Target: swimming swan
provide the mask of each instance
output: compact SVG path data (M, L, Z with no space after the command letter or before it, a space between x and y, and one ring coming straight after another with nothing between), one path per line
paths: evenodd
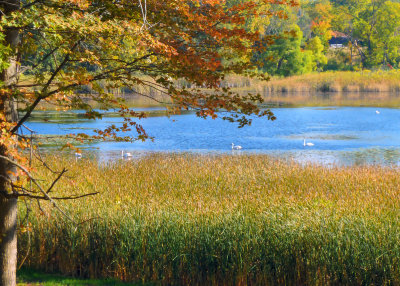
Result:
M232 143L232 150L241 150L242 148L242 146L238 145L234 145L234 143Z
M309 147L314 146L314 143L308 142L306 142L305 138L303 141L303 146L311 146Z
M132 154L128 152L124 153L123 149L122 151L121 149L121 156L125 158L130 157L132 157Z

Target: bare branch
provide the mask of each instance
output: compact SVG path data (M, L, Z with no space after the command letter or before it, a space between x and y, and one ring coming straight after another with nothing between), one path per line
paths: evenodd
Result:
M63 169L59 174L57 178L56 178L48 189L46 193L47 193L47 194L51 192L52 189L57 182L67 171L64 167Z
M68 61L70 56L69 52L64 58L63 62L58 66L42 89L38 96L31 106L30 106L25 114L18 122L11 131L11 133L15 133L19 128L30 116L32 112L36 107L43 98L44 100L47 96L48 98L47 91L47 90L54 79L57 75L62 69ZM79 42L79 41L75 43L71 50L72 51L78 46Z
M52 200L73 200L89 196L93 196L99 194L99 192L95 192L93 193L89 193L81 195L73 196L55 197L51 197ZM20 197L24 197L41 200L49 200L48 197L42 196L37 196L26 193L24 194L19 194L15 196Z
M59 174L61 172L55 171L49 167L47 163L45 162L40 153L41 152L33 152L33 153L36 158L37 159L41 162L43 166L49 170L51 172L55 174Z
M43 188L37 181L30 173L28 170L16 162L5 156L0 155L0 158L14 165L24 172L32 181L39 189L41 193L42 193L44 198L43 199L49 200L58 211L62 214L69 220L73 223L76 224L74 220L67 215L57 204L46 192Z
M39 64L43 62L55 52L60 47L56 47L35 64L36 65L24 67L18 70L5 82L5 86L7 86L11 84L15 78L24 73L25 71L35 69ZM29 84L25 85L15 85L18 87L32 87L39 86L39 84Z

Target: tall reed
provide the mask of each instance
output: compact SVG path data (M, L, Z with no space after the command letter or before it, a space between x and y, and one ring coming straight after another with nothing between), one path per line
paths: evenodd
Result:
M119 161L100 166L95 160L86 159L76 162L64 157L50 156L46 159L56 169L68 164L70 178L64 178L54 195L99 191L100 195L62 203L62 207L79 225L72 224L48 205L42 205L43 213L37 210L30 220L32 231L29 243L28 232L19 232L20 258L30 249L26 264L30 267L82 277L111 277L134 281L152 281L164 284L185 285L262 285L288 284L327 285L333 284L393 285L400 284L400 208L400 169L387 167L364 167L326 168L312 165L304 166L275 160L263 155L239 156L166 155L157 154L130 161ZM38 169L36 177L47 178L53 176L43 169ZM24 204L20 204L21 219L25 213Z
M372 92L393 92L398 93L400 90L400 71L396 70L384 71L380 70L376 71L365 70L361 71L329 71L317 73L313 73L283 78L273 77L268 81L250 80L247 78L239 76L228 76L224 84L230 86L243 89L250 88L254 89L264 94L278 93L327 92L351 92L355 93Z

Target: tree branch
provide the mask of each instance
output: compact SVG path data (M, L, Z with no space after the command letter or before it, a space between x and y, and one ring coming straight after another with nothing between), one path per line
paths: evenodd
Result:
M57 75L62 69L68 61L70 56L69 52L64 58L62 62L56 69L52 74L48 81L47 82L43 87L39 95L33 103L28 109L24 116L20 119L16 125L12 128L11 133L15 133L21 126L30 116L32 112L36 107L42 99L44 99L50 95L47 95L47 90L54 79ZM78 43L75 43L71 50L72 51L77 47L80 41L76 42Z
M28 170L16 162L5 156L0 155L0 158L14 165L24 172L30 179L39 189L41 193L42 193L45 200L49 200L57 210L69 220L73 223L76 224L74 220L67 215L47 193L43 188L37 181L30 173Z
M93 193L89 193L81 195L75 196L56 197L52 197L52 200L72 200L79 199L84 197L91 196L99 194L99 192L95 192ZM47 197L43 196L35 196L28 193L24 194L19 194L15 196L20 197L25 197L34 199L45 200L49 200Z

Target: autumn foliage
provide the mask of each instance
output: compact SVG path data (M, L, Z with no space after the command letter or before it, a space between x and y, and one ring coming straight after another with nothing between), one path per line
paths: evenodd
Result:
M131 110L114 91L123 88L147 98L152 96L141 92L139 87L150 87L170 99L166 103L170 113L177 113L183 110L194 110L198 116L215 118L220 116L241 126L251 123L251 116L265 116L269 119L275 119L270 110L261 110L256 103L262 102L261 96L252 94L241 96L219 85L227 74L242 74L251 75L254 70L250 59L253 51L266 45L254 46L255 41L271 41L267 34L260 35L259 31L246 29L246 21L251 17L267 18L273 15L280 17L284 15L279 9L269 9L275 5L297 5L293 0L248 0L243 1L205 0L179 1L140 0L11 0L0 4L0 65L1 73L0 86L0 209L8 211L0 214L0 235L9 235L7 239L12 245L0 240L0 252L7 253L0 257L0 285L15 285L15 254L16 199L22 197L49 200L55 205L51 195L52 188L65 171L55 172L55 179L49 189L44 189L30 174L31 170L21 151L30 146L29 138L22 134L23 125L43 102L54 105L60 110L71 109L83 109L87 118L98 118L103 115L92 107L91 102L99 102L104 109L117 107L125 122L120 126L111 125L104 130L96 130L98 139L131 140L144 140L149 137L138 121L146 115ZM191 88L176 84L178 79L189 83ZM135 130L136 136L124 136L124 132ZM29 189L25 188L23 177L32 183ZM83 140L88 138L86 134L77 134ZM8 225L2 223L11 219Z
M216 111L220 109L232 111L235 115L228 117L242 125L249 122L235 113L268 115L272 118L272 114L261 111L252 102L262 100L256 96L241 97L219 88L220 81L228 73L246 73L252 70L250 54L254 48L253 43L261 37L258 31L248 32L243 27L247 17L270 16L271 12L267 9L260 10L260 6L270 6L274 4L296 4L293 2L269 0L245 1L234 4L223 1L97 1L36 1L23 3L21 8L7 17L3 17L3 29L10 27L19 28L21 41L14 52L19 54L21 66L18 76L25 73L32 81L9 86L5 82L3 92L17 94L17 98L26 105L25 115L13 130L15 132L42 100L57 104L64 108L75 108L86 109L88 117L98 116L87 103L88 96L94 100L126 109L119 99L107 91L120 87L132 87L133 92L138 85L150 86L171 97L174 111L191 108L196 109L199 116L207 116L216 117ZM184 79L198 87L205 87L213 90L207 93L197 89L190 90L176 88L173 79ZM90 94L75 93L83 86L90 87ZM138 127L138 138L143 140L147 137L146 133ZM152 80L143 80L143 75L149 76ZM127 117L138 115L128 112ZM127 126L134 124L130 121Z
M19 142L22 148L28 145L24 140L16 140L15 135L36 108L43 102L58 106L60 110L74 108L86 110L86 118L99 118L102 114L93 109L89 102L100 102L105 108L118 107L126 122L120 126L110 126L104 130L97 130L96 138L111 138L115 140L144 140L149 137L138 121L146 115L129 110L123 100L111 91L120 88L130 88L133 93L149 97L136 91L138 86L150 87L171 98L166 107L174 113L190 109L195 110L198 116L216 118L220 110L224 111L223 118L243 126L252 122L248 115L267 116L269 120L275 118L269 110L260 110L256 103L263 101L259 95L239 95L226 88L220 88L220 81L229 73L252 75L253 68L250 58L255 49L265 48L265 45L253 45L257 41L270 41L267 35L245 29L246 20L250 17L285 16L279 9L269 9L274 5L297 5L294 1L265 0L249 1L161 1L155 0L141 1L123 0L119 1L59 0L55 1L22 1L17 8L2 17L1 30L6 31L12 29L18 31L19 37L17 43L11 44L5 39L0 50L4 70L9 69L11 59L15 59L15 73L10 77L14 80L4 80L1 87L1 100L18 102L21 116L17 121L0 118L2 145L6 147ZM174 81L178 79L183 79L194 88L178 87ZM121 132L133 130L138 134L134 137L124 137ZM17 148L6 148L14 158L19 158Z

